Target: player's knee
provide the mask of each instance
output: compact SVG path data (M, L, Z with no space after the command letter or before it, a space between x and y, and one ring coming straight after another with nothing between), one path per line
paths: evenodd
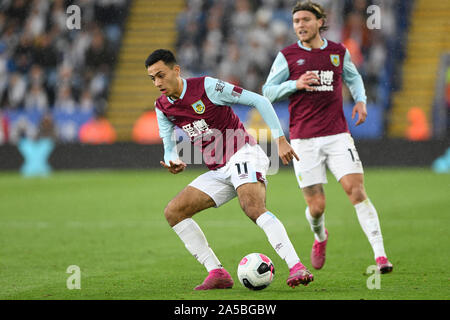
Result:
M249 202L241 202L241 206L246 215L254 222L256 222L257 218L263 213L267 211L263 204L257 204Z
M178 210L176 205L175 205L172 201L168 203L164 210L164 215L170 226L174 226L175 225L182 220L183 220L183 216L179 209Z
M307 204L309 208L310 215L315 218L319 218L324 212L326 203L325 198L324 196L316 196L314 197L310 197L305 200L307 200Z
M170 203L165 207L164 211L164 215L166 219L169 223L171 225L172 225L171 222L173 219L173 211L171 210Z
M364 187L362 184L356 184L351 186L345 190L350 199L352 203L359 203L363 201L367 198Z
M325 201L319 200L320 201L315 201L309 204L308 205L311 216L315 218L318 218L324 213L325 209Z

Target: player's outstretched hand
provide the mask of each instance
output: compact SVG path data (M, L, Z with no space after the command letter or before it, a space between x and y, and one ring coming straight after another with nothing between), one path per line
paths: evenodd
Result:
M164 161L160 161L160 164L170 172L173 174L176 174L181 172L185 169L187 165L182 161L180 160L172 161L170 160L168 166Z
M358 119L355 125L357 126L365 122L367 115L367 113L366 104L362 102L357 102L354 107L352 113L352 119L354 119L356 113L358 113Z
M295 157L298 161L300 160L298 156L293 149L284 136L282 136L277 139L279 157L280 157L284 165L287 165Z
M320 80L319 76L315 73L311 71L307 71L307 72L303 74L297 79L296 84L297 89L300 90L306 89L311 90L315 90L315 88L310 86L312 85L316 85L320 84Z

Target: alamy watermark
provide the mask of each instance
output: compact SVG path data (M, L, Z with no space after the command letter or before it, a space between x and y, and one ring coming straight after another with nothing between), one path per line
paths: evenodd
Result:
M77 5L70 5L66 10L66 14L70 15L66 18L66 27L70 30L75 30L73 29L80 30L81 28L81 10L79 6Z
M81 289L81 271L79 266L75 265L71 265L66 269L66 273L71 274L67 279L66 283L67 287L67 289L71 290L76 289Z
M381 289L381 275L376 265L370 265L367 269L366 271L366 275L370 275L367 279L366 284L368 289L370 290L377 289Z
M184 130L184 135L178 131L172 136L172 140L176 145L177 153L182 161L187 164L204 164L208 165L219 164L226 164L231 157L242 147L247 143L250 143L254 138L252 137L258 137L258 144L266 154L270 162L267 175L277 174L279 167L280 159L278 155L278 146L273 138L272 140L268 129L251 129L247 130L241 129L227 129L223 132L213 128L206 127L201 130L193 131L192 132ZM261 159L249 159L247 160L263 161L264 154L256 154L251 156L261 156ZM195 149L202 149L202 153L195 150Z
M368 6L366 11L369 16L367 19L366 24L367 28L371 30L376 29L381 29L381 10L379 6L377 5L371 5L369 6Z

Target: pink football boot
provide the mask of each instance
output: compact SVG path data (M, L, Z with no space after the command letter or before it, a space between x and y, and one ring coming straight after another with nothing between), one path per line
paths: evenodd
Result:
M230 275L226 270L222 268L222 269L218 268L220 269L215 269L211 270L206 278L202 284L196 287L195 286L195 290L200 290L221 289L233 288L234 283Z
M314 242L312 249L310 259L311 257L311 263L314 268L318 270L322 268L325 262L326 254L326 248L328 237L328 232L325 228L326 237L327 236L326 240L320 242L316 240Z
M300 261L297 264L293 266L290 270L290 274L287 280L287 284L291 287L294 288L300 284L302 284L306 286L315 278L313 276Z
M378 269L381 274L389 273L393 271L393 266L388 260L386 257L381 256L376 258L376 262L377 266Z

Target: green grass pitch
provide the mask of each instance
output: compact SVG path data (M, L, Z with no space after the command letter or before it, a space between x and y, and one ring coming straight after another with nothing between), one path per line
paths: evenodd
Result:
M202 172L189 169L185 172L176 176L160 170L136 171L85 171L57 172L48 178L26 179L15 173L0 173L0 299L135 299L188 300L217 299L247 300L356 299L450 299L449 247L450 203L450 175L437 175L426 169L366 169L366 189L379 214L387 253L394 266L393 274L381 275L381 289L368 290L366 268L374 263L372 250L360 227L353 208L334 177L329 176L329 182L325 187L327 198L326 225L330 233L327 251L327 262L322 270L313 271L316 280L307 287L289 288L286 284L288 268L271 247L262 230L250 221L240 209L236 199L217 209L210 209L195 216L220 260L233 276L236 284L232 290L193 291L193 287L202 282L207 272L187 251L181 241L168 225L163 216L164 207L183 187ZM267 207L283 222L292 241L304 264L311 268L309 258L313 237L304 215L305 205L292 170L281 170L278 174L268 177ZM274 282L265 290L253 292L240 285L236 275L237 266L241 258L250 252L262 252L269 256L275 264L276 272ZM66 282L69 275L66 271L69 265L78 265L81 271L81 290L67 290Z

